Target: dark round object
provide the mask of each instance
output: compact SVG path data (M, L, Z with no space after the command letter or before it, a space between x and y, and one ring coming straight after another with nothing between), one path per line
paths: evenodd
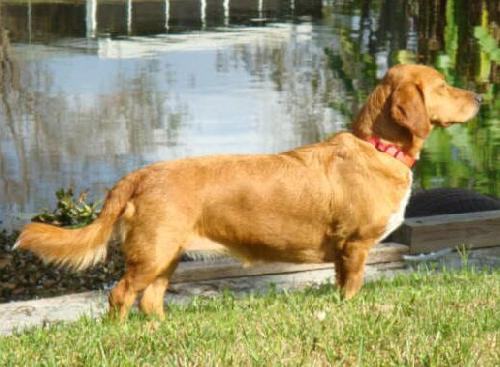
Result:
M423 190L417 192L411 196L409 203L406 209L405 217L409 218L413 217L437 215L442 214L455 214L495 210L500 210L500 200L492 197L480 194L470 190L451 188L439 188L437 189Z

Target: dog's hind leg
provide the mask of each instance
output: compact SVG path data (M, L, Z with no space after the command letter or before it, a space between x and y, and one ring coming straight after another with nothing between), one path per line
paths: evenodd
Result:
M121 321L125 320L131 307L135 301L138 292L146 287L150 283L143 282L140 286L134 277L126 274L112 290L109 296L109 313L112 318L117 318Z
M126 318L131 306L133 305L139 293L144 291L140 306L141 310L147 314L155 314L162 318L163 316L163 297L168 284L168 277L165 271L165 266L162 267L143 263L139 264L129 265L127 271L123 277L111 292L109 298L110 312L113 316L117 316L122 321ZM175 270L178 261L176 257L171 262L169 269Z
M171 227L162 226L156 220L133 228L128 234L123 247L127 268L125 274L111 293L109 297L110 313L114 316L118 316L120 320L124 320L140 292L145 291L145 297L140 307L147 313L156 312L160 317L163 312L163 295L168 283L168 278L174 270L180 257L182 245L185 241L180 235L178 231L172 231Z
M140 309L147 315L154 315L161 319L164 319L164 296L169 284L169 280L178 265L179 257L171 262L166 271L160 275L145 289L140 302Z

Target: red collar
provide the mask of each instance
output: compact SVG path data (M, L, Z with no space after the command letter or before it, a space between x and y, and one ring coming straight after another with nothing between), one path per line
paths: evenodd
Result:
M386 153L399 160L411 169L416 163L416 159L401 150L396 146L392 144L386 144L381 141L379 137L373 136L369 138L368 137L367 142L371 143L378 151Z

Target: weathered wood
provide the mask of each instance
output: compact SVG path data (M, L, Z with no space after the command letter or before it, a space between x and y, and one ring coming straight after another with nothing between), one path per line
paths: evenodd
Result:
M245 267L237 260L230 258L223 258L218 260L203 262L205 261L185 262L181 263L172 277L172 283L179 283L213 279L231 278L235 277L265 275L278 274L295 273L314 270L329 269L333 271L333 263L313 264L296 264L273 262L275 263L258 263L253 266ZM402 262L402 255L408 253L408 247L397 243L384 243L373 248L368 257L367 264Z
M483 212L459 214L428 216L430 217L418 217L407 219L392 237L396 242L409 245L411 254L430 252L436 251L448 247L465 246L469 248L479 248L496 246L500 246L500 210Z
M387 263L394 262L403 261L403 255L408 254L410 249L406 245L394 242L385 242L387 243L382 243L374 247L370 252L366 264L372 264Z

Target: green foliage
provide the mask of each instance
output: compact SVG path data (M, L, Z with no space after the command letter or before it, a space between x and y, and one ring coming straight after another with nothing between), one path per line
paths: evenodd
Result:
M499 62L500 50L494 36L495 20L487 2L456 0L441 0L430 2L409 1L404 13L396 7L384 6L388 3L370 2L368 8L363 10L360 3L353 3L349 12L361 14L359 29L353 32L351 24L339 22L339 40L324 50L326 57L339 85L331 99L330 106L350 121L366 100L367 96L377 83L377 73L380 77L378 62L389 67L395 63L424 63L435 67L443 73L450 84L480 93L483 97L483 103L477 117L467 123L447 129L436 128L427 141L417 168L416 185L422 188L447 187L461 187L500 197L499 175L500 133L498 116L500 109L499 87L495 63ZM387 27L386 18L396 22L409 14L417 24L416 31L420 40L414 50L407 46L410 35L405 27ZM387 51L386 61L380 62L381 55L374 53L378 50ZM376 29L369 28L373 18L380 19ZM444 18L442 23L436 21L442 14ZM391 41L387 42L389 32ZM345 11L342 7L336 11ZM401 43L396 40L407 40Z
M88 192L81 192L75 201L73 190L70 188L66 190L62 188L55 192L57 200L57 206L55 210L51 211L45 209L42 213L37 215L32 218L32 221L68 227L79 227L84 226L92 222L99 215L98 207L99 203L87 203L87 198Z
M56 296L71 293L100 289L117 281L122 276L125 267L123 255L119 247L111 245L108 249L108 257L105 262L81 272L69 272L65 269L45 263L30 251L12 251L12 247L19 236L19 232L9 232L0 230L0 303ZM57 208L51 211L47 210L33 217L33 221L68 227L80 227L93 221L98 215L97 204L87 202L87 192L81 193L76 199L71 189L66 190L61 189L56 192L57 202ZM0 366L4 365L0 361Z
M481 47L481 49L489 55L492 61L496 62L500 62L500 49L497 42L494 38L488 31L488 30L481 26L476 26L474 29L474 36L478 41Z

